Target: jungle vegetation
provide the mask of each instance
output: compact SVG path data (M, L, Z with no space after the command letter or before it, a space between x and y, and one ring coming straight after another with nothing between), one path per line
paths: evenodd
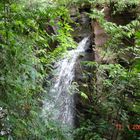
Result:
M139 0L134 0L132 1L126 0L59 0L1 0L0 3L0 140L67 140L67 139L56 125L49 123L45 125L40 115L42 106L42 100L47 96L47 92L44 87L45 85L50 83L48 78L52 71L54 62L62 56L69 49L77 46L77 42L74 41L72 34L74 28L70 25L80 26L72 21L70 11L71 7L89 4L91 8L88 15L91 20L97 20L108 35L110 39L104 44L102 52L102 59L108 58L114 62L106 61L102 61L98 62L94 61L86 61L80 64L85 67L90 68L90 72L85 71L83 72L86 76L90 74L92 75L90 83L85 83L77 90L81 95L81 100L83 100L85 107L84 112L79 114L79 124L72 132L76 140L140 140L140 21L140 4ZM118 25L112 22L106 21L104 18L104 14L95 7L103 7L107 6L112 8L112 14L123 13L127 9L135 13L135 19L125 25ZM89 90L81 91L82 86Z

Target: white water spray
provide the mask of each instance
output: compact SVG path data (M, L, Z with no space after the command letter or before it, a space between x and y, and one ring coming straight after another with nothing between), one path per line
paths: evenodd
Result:
M53 83L49 91L47 99L44 101L43 112L43 117L47 120L45 121L52 120L60 122L60 124L69 126L72 128L74 124L74 102L73 95L70 90L72 82L75 76L75 65L79 55L81 54L79 53L85 52L85 50L88 46L87 40L88 42L88 37L86 37L79 43L77 48L73 50L68 51L66 54L65 58L64 58L60 60L56 63L56 75L55 73L52 83L53 81Z

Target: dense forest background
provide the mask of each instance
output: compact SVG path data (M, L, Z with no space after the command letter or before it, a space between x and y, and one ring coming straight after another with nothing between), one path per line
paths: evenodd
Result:
M91 44L90 53L86 53L89 58L79 63L83 69L80 75L83 77L83 81L75 80L74 85L76 92L76 107L77 113L75 127L72 132L75 140L140 140L140 21L140 4L139 0L88 0L12 0L1 0L0 3L0 140L69 140L68 136L57 124L50 122L45 123L41 116L43 101L47 95L46 87L50 84L49 79L53 70L54 63L63 56L66 51L76 47L78 42L86 35L90 35ZM81 15L85 16L88 23L81 21ZM83 31L86 27L89 31ZM94 55L92 59L90 55Z

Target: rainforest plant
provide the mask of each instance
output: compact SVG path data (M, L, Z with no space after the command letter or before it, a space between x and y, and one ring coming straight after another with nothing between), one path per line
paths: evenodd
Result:
M95 22L98 22L108 36L108 40L103 46L99 46L102 51L100 54L102 59L98 62L88 61L80 63L84 66L94 70L89 73L93 74L91 78L92 82L90 82L94 88L91 92L91 84L86 87L90 93L86 92L88 96L87 100L87 104L85 106L85 115L81 112L80 122L80 126L75 132L76 138L84 139L85 140L90 139L97 140L105 140L112 139L110 140L125 139L139 139L138 129L133 129L135 124L139 126L140 122L139 115L139 106L138 108L140 102L139 98L140 84L138 66L139 68L139 57L140 53L139 49L139 33L138 29L140 25L139 24L139 18L137 17L136 19L125 25L118 25L114 23L105 20L103 12L98 10L94 8L89 15ZM128 42L129 46L123 42L124 38ZM129 5L127 2L122 11ZM99 4L108 4L100 1ZM135 38L135 43L130 42ZM83 83L83 88L81 84L81 89L85 88ZM114 15L114 13L119 11L112 11ZM89 75L86 71L84 74L88 75Z
M134 140L139 139L139 130L133 130L133 124L140 124L140 85L140 50L139 11L139 0L128 1L124 0L120 1L114 0L86 0L82 1L78 0L39 0L41 1L33 0L1 0L0 5L0 89L0 139L3 140L50 140L54 139L61 140L68 140L68 136L65 134L66 128L61 129L53 120L47 123L41 118L41 109L43 104L42 100L44 100L47 95L47 90L44 89L50 84L49 78L52 74L53 66L57 61L67 50L73 48L77 45L73 40L71 33L74 29L69 25L74 23L70 16L70 9L74 6L83 7L86 5L90 5L91 10L89 15L91 20L96 20L105 31L109 38L102 48L102 60L113 60L112 62L108 61L102 61L98 62L88 61L81 63L86 69L82 71L82 75L85 79L81 86L74 83L77 90L76 91L80 97L83 105L78 112L79 126L72 131L76 140L114 140L121 139ZM129 8L133 13L135 10L135 19L126 25L119 25L105 20L103 12L96 9L97 6L101 10L105 6L111 7L113 17L116 14L124 12Z
M0 73L0 108L1 106L0 115L0 139L4 140L7 139L12 139L17 140L21 139L25 140L30 139L36 139L40 140L47 139L52 139L53 134L56 133L56 137L62 137L58 130L53 130L51 126L45 125L40 116L41 112L42 102L43 96L45 96L46 92L43 88L43 83L44 79L48 76L48 72L52 68L52 64L67 48L75 45L70 34L71 28L68 23L71 22L68 11L63 5L58 6L58 3L46 2L41 1L41 2L21 0L22 1L11 0L13 1L6 0L2 0L0 3L0 45L0 60L1 64ZM57 41L58 46L50 46ZM48 28L52 29L51 34L48 29Z

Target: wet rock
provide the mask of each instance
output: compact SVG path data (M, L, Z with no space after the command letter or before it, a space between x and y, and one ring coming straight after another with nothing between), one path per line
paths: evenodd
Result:
M90 12L90 7L79 7L81 8L77 7L73 7L75 8L72 8L71 13L71 18L75 23L70 25L73 27L74 31L73 30L72 35L74 39L76 42L80 42L83 38L91 34L91 28L90 19L87 13L89 10Z

